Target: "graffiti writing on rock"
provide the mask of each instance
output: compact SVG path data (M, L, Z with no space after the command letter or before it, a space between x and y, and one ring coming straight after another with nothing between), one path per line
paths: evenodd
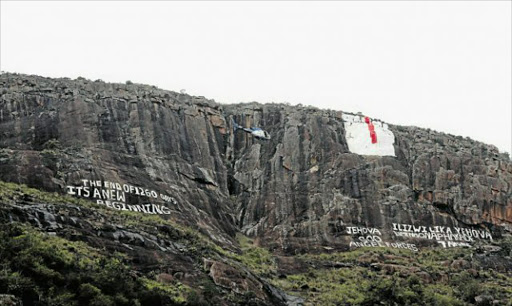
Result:
M382 234L380 230L376 228L358 227L347 227L347 234L348 234L354 237L349 246L352 247L388 247L402 249L408 249L414 251L419 251L415 244L406 243L402 242L395 242L383 241Z
M393 223L393 232L395 237L417 238L435 241L444 247L470 247L472 242L476 240L487 240L492 241L493 239L491 233L487 230L466 228L462 227L431 226L424 226L408 224L401 224Z
M150 214L170 214L171 212L168 206L149 203L139 204L128 204L126 195L129 194L144 198L144 201L159 200L172 204L177 204L177 201L172 197L165 194L159 193L153 190L132 185L100 180L91 180L83 179L80 186L66 186L66 190L67 194L96 200L97 204L105 206L109 208L118 210L140 212Z

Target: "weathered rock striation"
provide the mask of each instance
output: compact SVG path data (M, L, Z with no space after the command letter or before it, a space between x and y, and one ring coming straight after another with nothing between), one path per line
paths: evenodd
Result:
M52 191L66 192L66 186L80 185L82 180L103 180L145 187L172 196L177 204L169 206L172 220L196 227L219 243L229 246L236 230L261 238L264 244L286 253L327 248L345 249L351 238L346 233L346 226L390 228L392 223L486 228L498 235L512 224L512 164L508 156L499 153L495 147L464 138L413 127L388 126L395 136L395 156L362 156L349 152L340 111L322 110L310 107L252 103L232 105L219 104L207 99L163 90L151 86L135 84L110 84L98 81L59 79L5 73L0 76L0 179ZM233 133L231 119L245 126L263 126L272 136L271 141L260 141L245 133Z

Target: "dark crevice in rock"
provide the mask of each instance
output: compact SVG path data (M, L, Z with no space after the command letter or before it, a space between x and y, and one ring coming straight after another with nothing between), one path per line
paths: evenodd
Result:
M452 206L446 203L434 202L431 204L439 210L439 211L453 215L454 215L454 211Z

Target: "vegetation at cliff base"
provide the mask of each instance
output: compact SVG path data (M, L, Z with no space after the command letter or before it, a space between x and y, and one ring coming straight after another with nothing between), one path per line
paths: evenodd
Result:
M293 296L302 296L305 305L492 305L512 305L512 275L511 271L512 239L507 236L494 244L497 251L488 252L474 248L422 249L418 252L387 248L360 248L345 252L313 253L290 256L273 254L256 240L238 233L235 238L240 250L228 250L216 244L197 231L154 215L110 210L88 201L54 193L49 193L17 184L0 182L0 229L0 294L10 294L21 299L24 305L97 305L177 305L240 304L259 303L254 290L237 291L215 284L211 271L203 266L203 259L221 262L227 266L252 274ZM96 234L87 232L74 235L64 235L58 231L43 232L34 220L14 221L9 219L19 207L36 207L51 205L56 215L67 216L79 206L81 213L95 215L85 220L96 229L102 229L106 225L118 224L136 234L141 232L178 244L192 266L198 266L204 276L195 278L193 286L170 276L163 281L154 270L175 264L159 259L164 253L155 252L157 260L143 271L126 252L113 252L105 247L81 241L79 237Z
M265 277L269 278L275 276L276 270L276 264L270 251L264 248L255 245L253 240L245 236L240 233L239 232L236 236L241 248L242 254L233 256L234 258L244 264L256 274Z
M38 301L42 305L157 305L165 304L169 305L184 302L188 289L181 284L171 285L158 283L144 278L134 273L126 263L125 257L119 253L106 256L82 242L75 242L42 233L21 224L13 223L0 225L0 292L12 294L22 298L25 304L32 304L32 301Z
M493 303L500 305L512 305L512 274L509 270L500 272L483 266L476 258L474 249L452 248L423 249L418 252L407 250L388 248L360 248L345 252L338 252L314 254L305 254L286 257L292 261L297 261L304 271L287 273L280 268L275 256L263 247L256 245L252 239L238 233L237 238L243 252L234 257L243 263L256 274L267 279L275 286L284 290L289 294L303 297L306 305L461 305L489 305ZM508 258L512 251L512 236L500 241L501 254Z
M55 232L46 233L28 223L12 222L0 225L0 294L10 294L20 298L24 305L32 305L35 301L41 305L162 305L189 304L193 300L196 304L204 302L193 289L176 280L160 282L153 273L141 273L132 264L132 259L124 253L114 252L80 241L76 241L57 236ZM205 242L205 238L195 231L156 216L130 212L114 212L89 201L55 193L45 192L22 185L0 181L0 208L9 208L9 204L33 206L38 204L51 205L56 212L68 217L69 208L93 209L104 222L99 222L92 218L86 221L100 229L107 218L109 224L115 223L136 231L165 227L165 232L160 235L177 242L182 241L186 251L193 255L201 250L205 252L211 251L213 243ZM9 220L8 211L0 210L0 219Z
M378 304L393 305L463 305L472 304L489 305L494 302L500 305L512 305L512 276L510 271L500 272L481 266L473 256L474 249L425 249L415 253L411 251L383 248L361 248L346 252L339 252L328 254L307 254L297 256L309 266L308 272L288 275L272 280L273 284L285 290L289 293L304 297L307 305L374 305ZM505 240L504 245L511 241Z

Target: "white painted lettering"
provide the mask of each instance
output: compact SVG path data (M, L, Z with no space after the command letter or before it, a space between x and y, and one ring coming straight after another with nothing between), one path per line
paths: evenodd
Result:
M71 186L66 186L67 190L68 189L67 193L71 195L75 195L77 193L73 190L75 190L75 187Z

